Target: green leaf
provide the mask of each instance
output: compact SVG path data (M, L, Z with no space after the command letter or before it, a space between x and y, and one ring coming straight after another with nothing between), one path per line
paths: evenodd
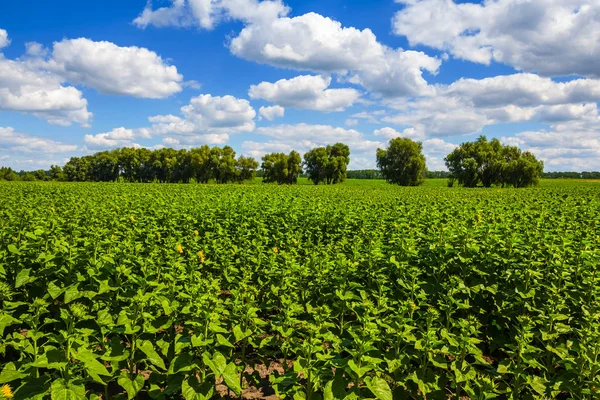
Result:
M238 396L240 396L242 392L242 389L240 385L239 377L237 372L237 368L235 363L231 362L226 367L223 372L223 378L226 385Z
M375 395L377 399L382 400L393 400L392 392L387 382L383 379L379 377L375 376L371 378L367 377L365 380L365 382L370 391Z
M52 382L51 389L51 400L78 400L85 399L85 387L82 385L77 385L72 382L62 379L58 379Z
M235 337L236 342L238 342L242 340L248 336L242 331L242 330L239 325L237 325L233 327L233 333Z
M8 249L11 253L19 255L20 254L21 254L18 248L13 244L9 244L8 247Z
M147 340L142 341L138 341L138 347L146 356L148 361L154 365L161 368L161 369L165 370L167 369L163 360L159 354L155 350L151 342Z
M207 400L213 397L214 387L209 380L204 383L201 386L195 376L191 376L182 382L182 394L186 400Z
M527 382L536 393L540 395L544 395L546 391L546 386L543 379L539 376L529 376L526 378Z
M129 400L133 399L137 394L143 387L145 382L144 383L144 378L141 374L137 374L133 380L130 378L129 374L123 372L119 377L117 381L119 385L125 389L127 393L128 399Z
M53 299L55 299L61 295L64 291L65 290L59 287L52 281L48 284L48 292L52 298Z
M9 361L4 367L0 373L0 384L4 384L21 378L27 376L26 374L17 371L15 364Z
M74 353L73 357L83 363L85 368L89 373L93 373L102 376L111 376L104 365L98 361L95 354L88 350L83 350Z
M367 367L363 367L359 368L354 361L355 360L348 360L348 365L350 368L359 378L371 370L371 368Z
M215 351L215 353L211 360L209 353L204 352L203 356L203 360L206 365L211 369L217 379L222 375L225 369L227 364L226 359L221 353Z
M219 334L216 335L217 341L217 343L223 346L229 347L233 349L234 345L226 339L223 335Z
M35 281L33 280L37 279L29 276L31 269L27 268L20 270L16 277L15 284L15 288L18 288L25 285L30 282Z
M0 312L0 337L3 336L4 329L9 326L21 322L20 320L16 319L11 316L7 314L1 314L1 310Z
M67 304L72 301L82 296L78 289L78 284L76 284L68 287L65 292L64 299L65 304Z

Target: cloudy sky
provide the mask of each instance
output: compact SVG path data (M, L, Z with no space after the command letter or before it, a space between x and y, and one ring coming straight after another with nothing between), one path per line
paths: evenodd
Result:
M600 0L504 0L472 2L445 0L171 0L105 0L101 2L32 0L4 2L0 5L0 164L19 169L36 169L64 163L68 157L124 146L181 147L230 144L238 153L259 157L266 152L300 150L341 141L351 146L351 169L375 167L375 151L393 137L404 136L423 142L429 169L443 169L443 157L460 143L484 134L532 151L545 162L546 170L600 170Z

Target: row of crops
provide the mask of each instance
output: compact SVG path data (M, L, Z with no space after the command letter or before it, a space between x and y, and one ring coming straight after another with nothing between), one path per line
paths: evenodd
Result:
M0 387L0 396L18 399L193 399L259 397L294 399L466 399L600 398L600 186L493 190L362 186L314 187L15 183L0 185Z

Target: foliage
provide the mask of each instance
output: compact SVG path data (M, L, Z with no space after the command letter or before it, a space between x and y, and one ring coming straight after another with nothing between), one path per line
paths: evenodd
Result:
M126 182L177 182L188 183L193 179L197 182L206 183L213 179L218 183L241 182L252 179L259 164L252 158L240 156L237 160L235 151L229 146L209 148L205 145L199 148L175 150L168 148L164 148L152 151L144 148L125 148L100 152L90 156L78 157L72 157L62 170L54 165L51 170L51 175L61 181L63 176L66 180L79 182L88 181L103 182L116 181L120 179Z
M582 172L543 172L541 176L542 178L559 179L563 178L574 179L596 179L594 180L600 179L600 171L584 171Z
M382 179L381 173L379 170L373 169L369 169L365 170L348 170L346 175L348 179Z
M377 149L376 155L377 165L380 170L382 175L388 182L404 186L416 186L421 185L424 181L424 176L426 169L426 163L424 155L422 153L422 143L414 141L408 138L402 138L398 137L390 140L387 149Z
M334 145L329 145L326 147L319 147L311 150L304 154L304 165L309 179L316 185L322 182L329 184L334 184L343 182L346 178L347 166L350 160L350 150L348 146L342 143L337 143Z
M505 186L510 185L514 187L525 187L537 184L543 171L543 162L538 160L531 152L523 152L515 146L504 146L496 137L489 142L485 136L481 136L474 142L464 142L445 158L446 165L449 170L452 183L456 180L460 184L466 187L475 187L480 184L486 187L490 187L494 184Z
M473 399L598 398L600 383L600 186L594 185L484 191L438 187L356 186L179 186L88 183L52 184L4 183L0 213L0 385L9 384L16 399L115 399L222 398L265 383L282 399L376 398L381 399L444 399L461 396ZM256 372L274 365L264 380Z
M269 153L262 157L262 163L261 168L263 172L263 183L277 182L279 184L293 184L297 183L298 177L302 172L301 164L302 160L299 153L295 151L291 151L288 156L284 153Z

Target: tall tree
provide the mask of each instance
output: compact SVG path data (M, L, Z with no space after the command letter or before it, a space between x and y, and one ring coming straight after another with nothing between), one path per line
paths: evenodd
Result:
M250 157L240 156L236 162L236 181L241 182L253 179L259 164L254 158Z
M199 148L194 148L190 150L191 164L192 171L196 182L201 183L208 183L211 178L213 178L213 174L210 167L209 160L211 155L211 151L208 145L204 145Z
M503 146L498 139L487 140L486 136L480 136L475 142L464 142L445 158L445 162L450 172L450 179L456 181L466 187L475 187L480 184L485 187L489 187L494 184L509 185L520 187L536 184L543 170L543 163L537 160L532 153L522 153L517 147Z
M297 182L298 175L302 172L301 163L302 161L300 156L297 152L293 151L288 155L281 153L273 153L267 154L262 158L263 182L267 183L272 182L276 182L280 184L293 184Z
M342 143L337 143L331 146L315 148L304 154L304 165L309 178L316 186L321 182L328 184L333 184L342 182L346 179L347 166L350 160L350 150L348 146Z
M426 161L422 151L422 143L414 141L408 138L398 138L390 139L390 141L387 149L377 149L376 155L377 163L382 175L388 182L404 186L416 186L421 185L424 181L424 174L426 170Z

